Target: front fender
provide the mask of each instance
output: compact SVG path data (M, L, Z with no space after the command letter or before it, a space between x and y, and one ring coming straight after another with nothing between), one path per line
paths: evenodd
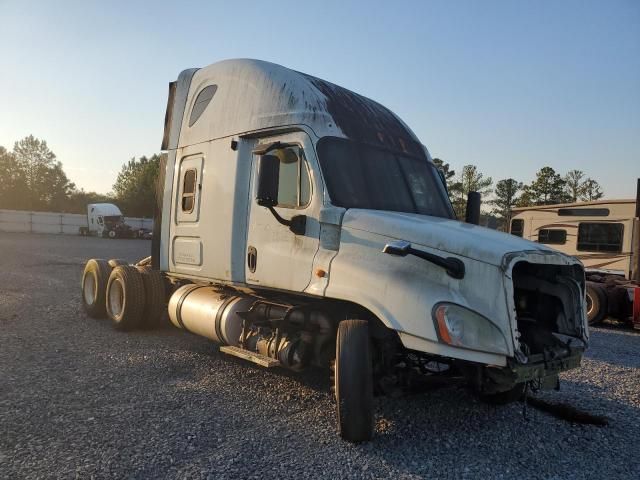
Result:
M385 244L396 239L355 229L343 228L339 252L332 261L327 289L325 293L327 297L353 302L368 309L389 328L398 332L405 347L435 354L472 361L502 365L506 364L506 357L453 347L440 342L431 316L432 309L437 302L447 301L465 306L489 318L498 326L505 337L509 350L509 356L513 356L513 345L501 271L498 267L465 257L452 255L465 263L466 273L463 279L458 280L451 277L440 267L413 256L402 257L381 253ZM414 247L439 255L444 253L415 243Z

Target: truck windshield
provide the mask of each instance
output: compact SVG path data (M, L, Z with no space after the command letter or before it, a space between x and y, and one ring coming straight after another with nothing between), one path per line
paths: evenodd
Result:
M421 214L454 219L452 208L435 166L427 161L426 155L416 156L335 137L324 137L318 143L317 147L320 164L332 203L341 207L392 211Z

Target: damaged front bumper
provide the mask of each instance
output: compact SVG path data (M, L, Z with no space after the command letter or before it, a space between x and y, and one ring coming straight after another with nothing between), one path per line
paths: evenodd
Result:
M488 366L483 369L482 392L488 394L497 393L510 390L517 384L531 382L537 383L536 387L543 389L555 388L558 384L558 373L579 367L585 349L581 347L571 347L563 356L541 354L531 355L526 363L521 363L513 359L509 360L506 367L498 367Z

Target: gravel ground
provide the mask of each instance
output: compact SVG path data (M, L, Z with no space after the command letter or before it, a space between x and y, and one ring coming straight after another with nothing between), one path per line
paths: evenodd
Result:
M591 413L607 415L611 420L608 427L574 425L530 408L528 421L524 420L520 404L493 408L479 402L462 387L451 386L424 394L377 399L377 434L373 442L355 447L337 438L328 380L320 371L295 375L282 371L268 371L219 353L213 343L168 327L160 330L125 334L114 331L107 322L87 318L81 308L79 282L84 261L89 257L138 259L149 254L149 241L0 233L0 478L520 478L640 478L640 462L637 443L640 438L640 334L617 326L592 330L592 346L581 369L563 375L562 391L543 394L546 399L566 402Z

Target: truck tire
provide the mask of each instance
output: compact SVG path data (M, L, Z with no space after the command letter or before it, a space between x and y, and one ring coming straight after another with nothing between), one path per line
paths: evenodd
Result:
M114 268L121 265L128 265L128 263L126 260L122 259L112 259L108 260L108 263L111 268Z
M106 298L106 289L111 269L106 260L100 259L91 259L86 263L83 274L81 286L82 288L82 300L83 306L88 315L93 318L106 318L105 300Z
M356 443L370 440L373 435L373 383L372 360L368 322L363 320L345 320L339 323L336 342L335 381L335 389L337 420L340 436L347 441Z
M108 237L112 239L115 239L117 236L117 232L114 230L110 230L108 233Z
M608 309L608 305L606 291L602 285L592 282L587 282L586 291L587 317L589 325L594 326L599 324L603 321L607 314Z
M134 329L140 325L145 304L145 294L144 283L141 275L135 267L126 265L121 265L113 269L109 278L106 291L106 306L107 314L112 321L115 329L124 331Z
M143 319L142 324L150 328L160 326L167 310L167 305L165 292L164 279L160 271L151 269L150 267L138 266L137 269L140 273L143 280L145 295L145 303L143 313Z

